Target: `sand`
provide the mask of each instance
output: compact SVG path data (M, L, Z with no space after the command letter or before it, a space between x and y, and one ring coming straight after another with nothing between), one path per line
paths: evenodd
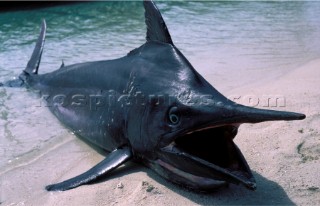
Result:
M46 149L41 152L34 152L32 160L20 160L21 164L14 167L9 167L0 174L0 205L194 205L198 204L223 205L273 205L277 204L286 205L320 205L320 103L320 59L310 62L288 73L282 75L270 82L252 84L226 92L231 97L239 96L244 97L250 95L261 100L259 107L264 108L263 95L277 95L285 98L285 104L281 102L271 109L295 111L307 114L307 118L303 121L281 122L269 122L252 125L248 124L241 126L235 141L240 148L252 169L257 182L257 191L250 191L241 186L233 185L210 194L203 194L190 191L170 183L161 178L148 168L132 163L128 163L117 170L107 178L97 183L83 186L64 192L48 192L43 189L45 185L61 181L81 173L90 168L105 157L65 130L61 134L61 144L53 145L48 141ZM241 103L249 105L245 99L240 99Z

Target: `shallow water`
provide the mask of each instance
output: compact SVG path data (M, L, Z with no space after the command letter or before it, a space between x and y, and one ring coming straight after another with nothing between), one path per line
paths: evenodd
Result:
M157 2L162 13L175 44L184 54L199 72L211 83L221 91L228 91L234 88L259 81L270 81L274 78L320 56L320 2ZM41 19L47 19L47 38L39 73L46 73L59 68L62 60L68 65L81 62L117 58L125 55L131 50L139 46L145 42L145 35L144 12L141 2L91 2L36 10L5 13L0 13L0 82L11 79L19 75L26 65L35 44L40 27ZM50 114L47 108L39 107L40 101L37 95L23 89L9 88L0 88L0 174L12 168L29 162L40 156L47 149L63 143L74 137Z

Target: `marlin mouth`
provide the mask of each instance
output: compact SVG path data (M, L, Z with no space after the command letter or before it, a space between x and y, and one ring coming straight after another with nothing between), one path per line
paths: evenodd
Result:
M178 179L177 183L182 184L197 189L217 188L228 183L241 184L245 185L249 189L253 190L257 187L254 178L248 165L242 154L232 139L236 136L239 125L237 124L227 124L229 125L214 126L197 129L180 134L168 145L160 149L158 162L157 163L172 176L174 176Z
M237 104L230 104L230 102L225 102L223 107L216 109L200 111L202 116L197 126L187 130L176 131L165 135L157 153L159 158L151 165L158 173L179 184L198 190L205 190L216 189L229 183L240 184L252 190L256 189L256 183L251 171L245 159L240 151L233 141L234 137L236 136L239 125L243 123L257 123L266 121L287 120L297 120L306 118L304 114L282 111L268 110L249 107Z

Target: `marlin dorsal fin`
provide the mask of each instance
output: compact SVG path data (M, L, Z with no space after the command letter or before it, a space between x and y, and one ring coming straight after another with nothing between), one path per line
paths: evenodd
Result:
M145 16L145 20L147 28L147 33L146 40L149 41L157 41L165 43L173 44L171 37L164 21L161 15L161 14L156 6L153 1L149 0L144 0Z
M60 67L60 69L61 69L65 67L65 65L63 59Z

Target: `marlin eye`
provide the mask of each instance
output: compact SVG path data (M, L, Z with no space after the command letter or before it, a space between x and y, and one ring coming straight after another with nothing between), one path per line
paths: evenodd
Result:
M176 125L179 123L180 119L179 115L177 111L177 107L172 107L169 111L169 120L171 124Z
M175 114L170 114L170 118L169 116L171 123L176 124L179 122L179 117Z

